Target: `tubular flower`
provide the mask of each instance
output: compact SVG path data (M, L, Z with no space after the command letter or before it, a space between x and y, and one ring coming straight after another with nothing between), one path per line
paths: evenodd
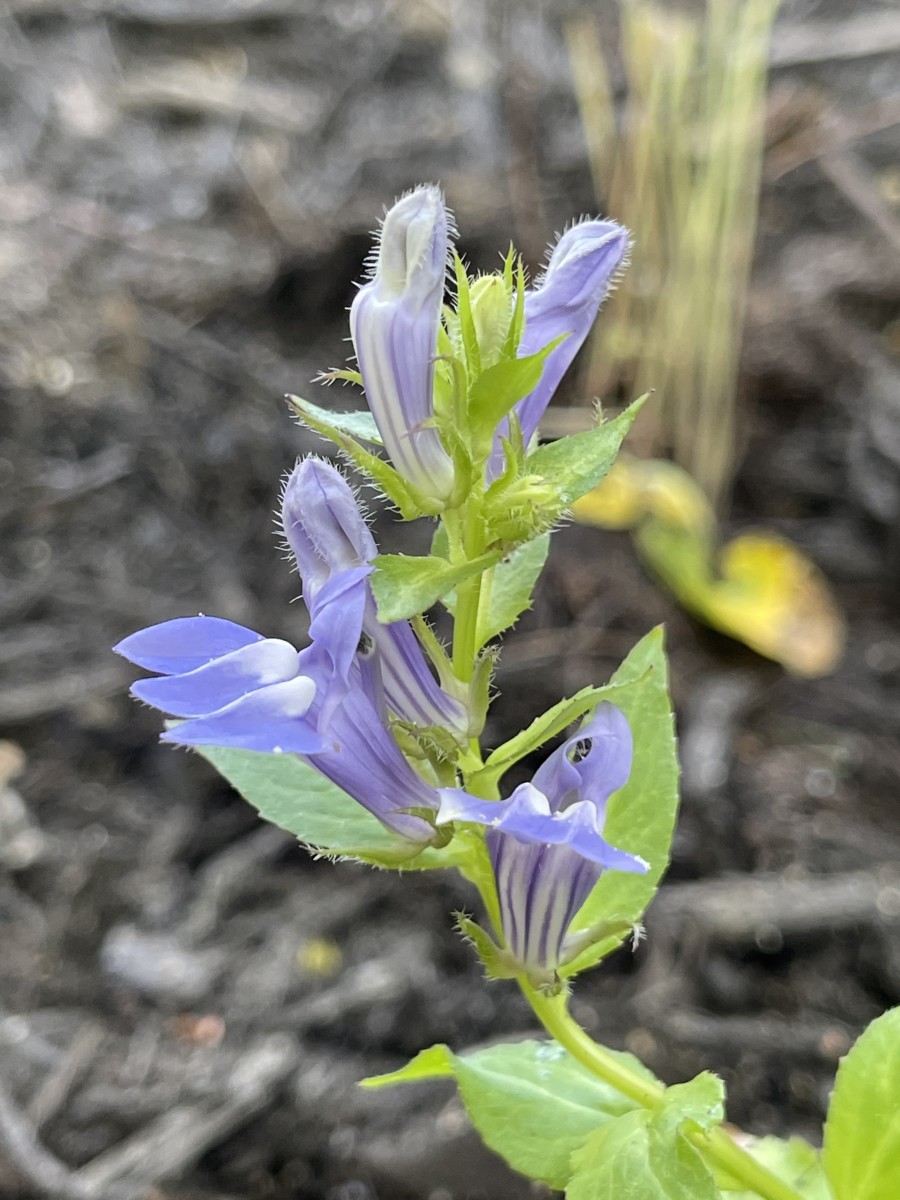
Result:
M649 867L641 858L611 846L603 837L606 805L610 796L627 782L632 762L632 740L627 720L618 708L604 702L587 725L551 755L529 783L521 784L505 802L479 799L457 790L442 789L438 824L454 821L477 823L487 827L487 842L496 881L505 950L523 972L537 982L548 982L578 949L567 936L573 920L605 869L644 873Z
M405 758L384 719L379 702L379 680L362 659L354 668L350 687L328 723L324 748L305 759L317 770L345 791L395 833L409 841L425 845L435 840L434 820L440 801L438 790L428 785Z
M349 685L349 668L361 644L372 645L387 706L400 719L416 726L445 728L458 737L466 737L469 720L464 704L441 689L431 671L419 642L408 622L379 623L368 577L378 549L345 479L329 462L309 456L296 467L286 483L282 506L283 528L303 581L304 598L312 617L310 632L316 652L329 654L336 676L329 698L335 702ZM326 700L322 718L327 723L333 705Z
M358 290L350 311L350 330L368 402L388 454L401 474L425 495L442 500L448 497L453 485L453 465L430 421L434 417L433 394L435 361L449 241L449 219L439 189L424 185L397 201L384 218L372 279Z
M369 578L377 548L346 481L333 465L310 457L299 464L287 482L283 505L284 528L304 583L304 597L310 612L310 645L300 652L287 641L267 638L234 622L206 616L176 619L132 634L114 647L119 654L161 677L139 681L132 686L133 695L182 722L162 734L163 741L192 746L213 746L298 755L342 788L402 838L422 845L434 840L436 830L426 814L438 812L439 796L408 763L390 729L391 714L412 725L447 728L463 737L469 720L464 706L439 688L409 623L378 624Z
M563 376L588 335L617 270L623 265L630 242L628 230L612 221L588 220L575 225L564 233L550 253L546 269L525 295L525 328L517 353L520 358L536 353L562 335L566 338L548 355L538 386L515 406L526 446L536 432L540 421ZM504 420L498 430L489 472L494 475L503 466L500 436L508 436L508 421Z
M228 747L259 752L295 754L333 781L403 839L424 845L435 838L434 824L408 810L437 812L439 797L407 763L372 700L373 686L367 664L353 661L348 668L348 686L332 709L326 735L320 733L322 711L328 701L329 676L318 671L328 659L317 655L315 644L301 653L286 642L266 638L231 621L203 616L173 620L135 633L118 644L114 650L139 666L161 673L161 677L136 682L131 689L135 696L171 716L188 718L162 734L163 741L182 745Z

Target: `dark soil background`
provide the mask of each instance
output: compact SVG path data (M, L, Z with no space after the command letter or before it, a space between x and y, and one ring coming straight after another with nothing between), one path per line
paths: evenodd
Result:
M472 900L454 878L397 876L314 861L256 815L196 758L157 746L158 719L127 699L130 672L108 649L133 628L202 609L295 639L304 635L294 579L277 551L272 519L280 477L299 453L323 446L291 424L279 396L347 357L345 313L376 218L399 191L423 179L443 183L473 264L491 268L512 234L534 265L555 228L594 206L560 24L574 6L473 0L6 0L0 7L3 137L0 153L0 354L0 836L0 1196L5 1200L321 1200L509 1198L538 1194L479 1145L449 1089L425 1086L372 1097L354 1083L441 1039L458 1048L535 1030L512 985L486 984L448 916ZM576 1014L598 1039L635 1051L668 1082L712 1067L728 1081L731 1119L756 1132L793 1130L816 1140L837 1060L866 1022L900 998L900 539L900 224L896 129L900 25L894 4L799 1L785 6L774 41L766 180L743 375L744 454L730 529L761 522L792 537L827 571L850 621L847 656L832 678L805 683L692 622L644 575L625 536L569 527L559 535L534 608L506 646L489 738L497 742L565 693L606 676L649 626L666 621L682 740L684 801L672 866L637 953L623 952L577 983ZM415 550L426 534L379 517L382 542Z

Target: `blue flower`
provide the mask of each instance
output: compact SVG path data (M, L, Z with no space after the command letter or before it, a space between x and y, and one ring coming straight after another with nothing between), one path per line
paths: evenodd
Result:
M565 232L551 251L545 270L525 295L525 328L517 353L520 358L536 353L565 334L564 339L548 356L538 386L514 407L526 446L537 431L539 423L560 382L588 335L617 271L623 266L630 243L629 231L612 221L590 220L578 223ZM504 420L499 427L488 474L495 475L502 468L503 460L500 436L508 436L508 421Z
M535 981L548 982L576 948L567 936L573 920L604 871L611 869L635 873L645 872L649 866L640 857L612 847L603 837L606 805L610 796L628 781L632 758L632 740L627 720L617 707L604 702L591 721L550 756L529 783L521 784L505 802L479 799L457 790L442 789L438 825L457 820L487 827L487 842L496 881L504 946L511 959Z
M439 189L425 185L402 198L388 211L382 226L372 279L357 292L350 313L350 330L368 402L389 456L400 473L426 496L446 500L453 486L453 464L431 422L434 415L433 395L435 360L447 262L449 221Z
M375 654L387 708L404 723L422 728L437 727L446 730L463 742L468 735L469 716L464 704L439 686L408 620L389 624L379 623L368 577L378 550L346 480L329 462L309 456L296 467L286 485L282 506L283 528L303 582L303 595L312 617L310 632L315 648L331 657L337 679L332 682L330 696L334 703L349 685L347 673L361 643ZM326 722L331 708L326 701Z
M323 749L304 759L350 795L400 837L423 846L440 839L436 836L435 821L440 802L439 792L422 778L405 758L391 732L379 701L379 684L376 667L361 658L354 667L350 687L328 723Z
M283 504L283 525L302 577L310 619L310 645L303 650L217 617L179 618L132 634L114 648L119 654L161 677L135 682L132 694L163 712L183 720L161 736L164 741L191 746L224 746L265 753L297 754L346 791L397 834L420 845L433 841L439 795L406 760L390 728L393 717L409 725L445 728L463 740L469 722L465 707L439 687L408 621L384 626L378 622L369 580L377 548L345 479L330 463L310 457L299 464L287 482Z
M162 735L162 740L188 745L224 745L265 752L310 753L324 747L312 709L318 687L315 680L303 670L301 654L287 642L265 638L248 628L220 618L202 616L171 620L134 633L116 645L114 651L139 666L159 673L163 677L138 681L130 689L137 698L171 716L188 718Z
M347 677L348 687L332 710L324 733L322 715L328 692L328 677L317 684L318 661L315 646L299 652L287 642L265 638L242 626L218 618L201 616L173 620L135 633L118 644L115 651L140 666L160 672L163 677L139 681L131 687L134 695L169 715L187 718L162 734L162 741L183 745L228 747L265 753L294 753L334 782L401 837L423 846L436 838L434 824L418 813L438 812L439 796L408 764L378 710L377 695L368 666L362 661L351 662Z

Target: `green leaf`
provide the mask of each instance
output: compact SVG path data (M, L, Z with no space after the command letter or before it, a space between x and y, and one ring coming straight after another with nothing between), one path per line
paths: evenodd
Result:
M534 586L543 569L549 551L550 535L545 533L518 548L494 568L489 587L483 587L478 616L478 642L479 648L514 624L522 613L531 608Z
M569 507L573 502L596 486L604 478L615 460L624 439L647 397L642 396L611 421L597 424L592 430L562 438L539 447L525 458L523 474L541 476L558 487L562 510Z
M723 1081L711 1072L703 1072L685 1084L673 1085L667 1088L664 1102L653 1115L652 1122L655 1129L662 1135L677 1132L687 1123L706 1132L723 1121L725 1093Z
M572 1157L573 1178L565 1194L570 1200L717 1200L720 1195L713 1177L697 1152L681 1135L685 1126L706 1131L722 1122L724 1114L724 1088L721 1080L707 1071L688 1082L668 1088L660 1105L653 1112L635 1111L603 1126Z
M334 442L357 468L369 476L395 506L406 521L425 515L437 515L441 504L422 494L402 477L389 463L364 448L347 430L346 424L349 417L359 429L371 428L364 413L334 414L291 394L288 399L302 422L324 437ZM360 431L359 436L371 441L368 433Z
M565 1193L568 1200L720 1200L721 1195L712 1176L696 1150L670 1124L662 1131L646 1111L635 1111L601 1127L572 1156L573 1175Z
M199 751L265 819L295 835L304 844L329 855L353 857L379 866L424 869L454 865L459 847L453 843L441 849L429 848L410 856L410 845L395 835L344 791L296 756L285 754L267 754L230 748L204 747Z
M491 552L469 562L454 566L443 559L435 556L379 555L375 561L375 570L371 579L380 623L388 623L409 618L425 611L464 580L481 573L498 561L499 552Z
M454 1064L456 1057L445 1044L438 1044L419 1052L408 1064L396 1071L366 1078L360 1081L360 1086L373 1090L398 1084L419 1082L436 1078L453 1077L455 1073Z
M478 644L479 648L515 623L519 616L530 608L534 586L545 564L550 544L549 534L543 534L515 550L495 566L489 585L486 579L483 589L478 619ZM449 551L445 526L439 525L432 543L432 553L444 558ZM455 591L442 597L442 602L451 613L455 613L456 603Z
M786 1184L794 1189L803 1200L834 1200L823 1169L820 1152L802 1139L797 1137L784 1140L771 1136L752 1140L743 1147L758 1161L767 1167ZM758 1193L745 1191L734 1181L720 1179L719 1183L728 1200L758 1200Z
M522 358L501 361L483 371L469 387L469 414L470 426L476 443L475 458L484 457L491 451L495 431L500 422L516 404L534 390L540 381L547 357L565 339L561 336L536 353Z
M650 863L649 873L642 875L611 871L602 876L572 925L573 934L614 918L637 924L653 897L667 865L678 805L679 768L677 759L673 716L667 688L667 670L662 627L653 630L633 649L611 680L612 688L605 697L622 709L634 734L634 758L628 783L609 801L603 835L613 845L640 856ZM622 940L620 936L591 945L561 971L568 977L599 961ZM633 681L629 687L614 687Z
M381 446L383 442L372 413L367 409L353 412L336 412L322 408L308 401L292 396L291 401L303 419L314 420L321 426L326 426L335 431Z
M884 1014L869 1025L840 1064L825 1126L823 1158L826 1173L837 1200L896 1200L900 1193L900 1006Z
M635 1103L593 1075L555 1042L524 1041L492 1047L466 1055L456 1055L445 1046L436 1046L418 1055L408 1066L396 1072L364 1081L364 1087L378 1087L454 1074L471 1119L487 1145L506 1159L516 1171L563 1189L571 1176L570 1156L596 1129L637 1108ZM644 1077L653 1078L644 1066L627 1053L615 1055Z

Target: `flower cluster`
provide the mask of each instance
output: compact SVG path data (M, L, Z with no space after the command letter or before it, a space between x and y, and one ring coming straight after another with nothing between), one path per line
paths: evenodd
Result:
M604 870L646 871L643 860L609 845L603 836L606 802L629 778L632 750L629 726L620 710L606 703L506 800L486 799L467 789L468 765L482 763L474 739L481 716L470 672L454 673L435 636L407 621L380 621L371 583L378 549L345 476L327 461L313 456L301 460L287 481L282 502L283 531L299 573L309 618L309 644L302 649L220 618L204 616L172 620L125 637L116 652L158 676L134 683L133 695L174 719L162 740L186 746L229 747L258 754L296 756L356 800L394 834L409 859L460 834L482 838L493 866L502 953L529 977L546 983L572 955L571 922ZM421 188L400 200L384 220L373 276L360 290L351 309L351 331L371 413L396 470L420 492L446 503L456 487L456 460L435 420L436 364L440 340L448 338L443 287L452 226L437 189ZM504 439L531 440L556 386L585 337L627 247L627 233L612 222L588 221L564 233L534 288L500 292L502 324L511 329L517 303L521 328L514 345L504 333L514 360L537 356L540 376L493 430L484 461L488 480L502 468ZM490 358L487 334L479 361Z

